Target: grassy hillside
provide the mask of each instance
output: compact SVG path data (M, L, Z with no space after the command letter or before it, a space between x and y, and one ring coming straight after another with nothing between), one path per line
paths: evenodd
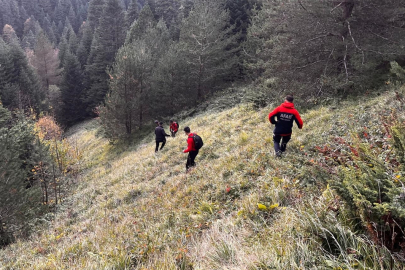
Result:
M186 137L181 131L176 138L169 138L164 150L155 154L152 134L138 143L127 147L110 145L107 140L97 137L98 125L96 121L84 123L71 131L70 140L77 140L85 156L82 175L74 194L65 201L57 214L44 217L44 227L27 241L20 241L0 251L0 269L7 269L388 269L402 269L398 259L393 257L383 248L379 248L358 232L358 221L346 219L346 206L328 185L340 163L328 163L320 150L325 146L333 147L334 137L352 141L353 135L367 128L370 134L377 134L384 141L378 117L387 106L401 106L392 92L363 101L348 101L331 107L321 106L302 112L304 130L295 129L284 158L274 158L271 127L267 119L268 112L278 103L258 111L249 105L242 105L217 113L206 112L180 122L181 129L188 125L204 138L204 145L196 160L198 166L186 175L185 170L186 155L181 152L186 146Z

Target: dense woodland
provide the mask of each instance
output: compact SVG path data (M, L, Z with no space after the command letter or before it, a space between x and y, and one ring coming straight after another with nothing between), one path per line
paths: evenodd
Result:
M227 87L244 84L250 86L252 94L262 104L291 92L304 103L311 104L349 95L363 95L386 84L392 79L403 80L405 72L401 66L405 65L405 2L398 0L285 1L281 0L30 0L0 0L0 24L2 31L0 39L0 154L0 246L9 244L15 235L22 236L29 234L29 223L32 218L42 215L57 205L80 166L80 154L63 139L62 130L87 119L98 117L103 129L103 135L112 140L127 138L151 123L152 118L168 118L185 109L194 107Z

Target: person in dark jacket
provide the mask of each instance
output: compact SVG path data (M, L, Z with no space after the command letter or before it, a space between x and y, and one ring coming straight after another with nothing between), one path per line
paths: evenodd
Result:
M273 132L274 133L273 137L274 145L275 152L278 157L281 157L282 153L285 152L287 144L291 138L293 124L294 120L301 130L303 126L303 122L298 112L294 107L293 101L294 99L292 95L287 95L284 103L283 103L269 114L269 121L273 124L275 124L275 128Z
M158 152L159 148L159 144L162 143L160 150L165 146L166 141L166 137L167 137L171 136L167 134L166 133L163 128L163 122L161 122L158 124L160 125L155 128L155 135L156 145L155 152Z
M188 156L186 164L186 170L187 172L190 168L191 167L195 166L195 159L199 152L199 151L200 150L196 149L193 136L194 136L194 133L191 133L190 129L188 126L184 128L185 133L187 136L187 148L182 152L187 153L188 153Z

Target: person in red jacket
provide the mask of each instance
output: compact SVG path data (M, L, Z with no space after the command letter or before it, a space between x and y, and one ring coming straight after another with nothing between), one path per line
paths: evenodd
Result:
M188 147L182 152L187 153L188 153L188 156L186 166L186 171L188 171L190 167L196 166L195 165L195 159L199 152L199 150L195 148L194 137L193 139L194 134L192 133L191 132L189 127L188 126L184 128L185 134L188 136L187 141Z
M294 99L292 95L287 95L284 103L283 103L269 114L269 121L273 124L275 124L273 139L276 156L281 157L283 151L285 152L287 144L291 138L293 124L294 120L301 130L303 126L303 122L298 112L294 107L293 101Z
M179 126L177 122L175 122L172 120L170 120L170 128L171 136L174 137L176 136L176 134L178 131Z

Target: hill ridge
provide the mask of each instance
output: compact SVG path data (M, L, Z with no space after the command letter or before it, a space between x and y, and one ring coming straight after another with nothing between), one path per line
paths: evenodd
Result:
M196 159L197 165L189 174L185 173L186 154L181 153L186 146L186 138L180 131L175 138L169 138L163 151L155 154L153 136L144 137L138 144L122 149L110 144L107 140L96 136L98 128L96 121L87 122L71 132L69 139L77 141L86 156L83 162L83 175L75 192L62 207L56 216L48 222L50 227L35 235L28 241L20 240L0 253L5 269L71 269L279 269L316 268L320 265L350 265L347 254L342 257L328 253L322 246L322 241L308 233L313 229L326 228L313 225L325 226L330 222L343 232L349 230L328 207L334 203L335 194L327 185L328 173L317 166L314 160L318 155L314 147L326 145L331 136L348 136L348 130L359 125L359 121L352 121L348 113L360 118L381 107L392 98L390 93L382 97L373 98L362 104L356 101L346 101L337 109L321 106L301 114L304 124L304 131L293 128L293 137L283 158L275 158L272 143L272 131L267 116L274 105L256 111L250 104L244 104L216 113L205 112L181 122L182 127L188 125L204 138L204 146ZM361 237L352 235L349 242L362 247L371 254L376 253L376 248Z

